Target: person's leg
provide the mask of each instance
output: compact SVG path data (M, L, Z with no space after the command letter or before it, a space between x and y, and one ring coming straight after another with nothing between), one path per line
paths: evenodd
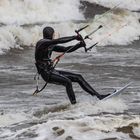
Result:
M70 79L64 76L59 74L59 73L52 72L49 78L48 79L48 83L51 83L60 85L64 85L66 88L67 94L71 103L71 104L75 104L76 102L76 100L74 92L72 87L72 83ZM49 75L43 74L42 76L45 81L47 81L47 76Z
M103 99L105 97L109 95L101 95L91 87L89 83L82 77L82 75L69 72L63 71L59 71L60 74L64 75L64 76L69 78L72 82L78 82L79 84L82 88L84 90L93 96L96 95L99 99Z

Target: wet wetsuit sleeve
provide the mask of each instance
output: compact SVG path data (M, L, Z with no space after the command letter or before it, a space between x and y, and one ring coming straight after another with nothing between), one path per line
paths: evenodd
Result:
M52 45L66 43L72 41L78 38L76 37L78 36L71 36L67 37L63 37L58 39L48 40L45 42L45 45Z
M39 43L38 41L36 45L36 48L43 49L44 49L48 46L53 45L66 43L74 40L77 39L77 36L71 36L67 37L63 37L58 39L48 40L49 39L44 39L41 41L40 39Z
M57 46L54 47L53 51L60 52L65 52L69 53L74 51L80 48L80 47L84 47L81 43L77 43L76 45L66 47L57 45Z

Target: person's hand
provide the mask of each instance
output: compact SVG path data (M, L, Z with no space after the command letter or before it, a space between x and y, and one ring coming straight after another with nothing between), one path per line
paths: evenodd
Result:
M81 42L80 40L80 45L81 47L85 47L86 45L84 40L82 40Z
M76 37L77 40L79 41L83 41L83 38L79 33Z

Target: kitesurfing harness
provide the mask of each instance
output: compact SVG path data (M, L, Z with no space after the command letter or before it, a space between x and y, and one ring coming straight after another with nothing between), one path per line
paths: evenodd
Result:
M33 94L34 95L35 95L40 92L46 87L51 74L51 71L54 69L52 60L50 59L45 60L47 61L38 61L34 64L36 65L37 71L36 75L34 76L34 80L36 80L36 89ZM39 75L41 74L41 70L46 71L48 74L49 72L48 76L47 81L41 89L39 89L39 81L38 83L39 79ZM46 66L50 65L49 66L49 67Z

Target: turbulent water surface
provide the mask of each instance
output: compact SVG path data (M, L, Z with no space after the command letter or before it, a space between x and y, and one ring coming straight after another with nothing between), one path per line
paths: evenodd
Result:
M29 139L40 140L123 140L136 140L140 139L140 53L140 22L140 0L126 0L122 2L121 0L73 0L69 0L65 1L61 0L13 0L1 0L0 3L0 86L0 140L25 140ZM32 96L35 86L34 76L36 72L34 65L34 50L35 44L42 36L42 29L47 25L54 27L63 36L71 35L75 34L74 30L88 24L90 25L87 29L81 32L83 36L102 25L104 27L91 36L92 40L86 40L87 47L99 41L97 46L93 48L90 52L85 53L82 48L73 53L65 55L56 68L82 74L83 76L99 93L104 94L110 93L123 86L129 82L133 82L121 95L101 102L96 97L92 97L80 88L79 84L73 83L73 87L77 98L77 105L70 105L64 86L61 86L48 84L45 90L40 93L36 96ZM40 77L39 83L40 87L45 83ZM54 53L53 57L59 54Z

